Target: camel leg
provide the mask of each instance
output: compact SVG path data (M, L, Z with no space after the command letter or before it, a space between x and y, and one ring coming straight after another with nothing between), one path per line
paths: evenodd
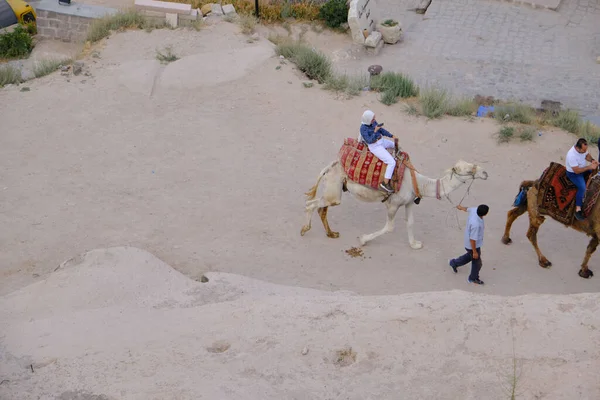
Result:
M339 236L339 232L333 232L330 228L327 218L328 207L322 207L317 209L320 216L321 220L326 231L326 235L330 238L338 238Z
M537 254L540 266L544 268L549 268L552 264L542 253L538 246L537 241L537 233L541 225L546 219L542 216L537 215L537 213L532 213L532 210L529 211L530 217L530 225L527 234L527 236L534 248Z
M582 278L589 278L593 276L593 272L588 268L588 263L591 256L596 250L599 243L598 235L595 233L587 247L586 254L580 269L579 274Z
M339 174L339 170L333 169L325 172L324 177L323 194L319 198L307 200L305 208L306 215L305 223L301 230L301 235L304 236L311 228L311 221L314 210L317 209L327 233L327 237L335 238L339 237L339 233L330 230L327 220L327 207L334 206L341 204L343 181ZM316 187L312 188L315 190L314 194L316 194Z
M405 218L408 237L409 243L412 249L420 249L423 247L422 242L418 241L414 239L413 227L414 223L413 205L412 201L405 206Z
M523 206L519 207L516 207L508 211L504 234L501 240L503 244L508 244L512 243L512 239L510 237L510 232L512 225L517 218L524 214L527 210L527 206Z
M387 218L386 223L382 229L376 232L370 234L366 234L362 235L359 239L361 245L365 245L369 242L382 235L394 230L394 224L395 216L399 208L399 205L392 205L391 202L386 203L387 207Z

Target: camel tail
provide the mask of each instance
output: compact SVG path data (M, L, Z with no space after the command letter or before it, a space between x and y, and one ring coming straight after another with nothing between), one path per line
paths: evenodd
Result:
M318 177L317 181L314 186L310 188L308 192L305 193L306 197L307 195L307 200L313 200L316 196L319 184L321 180L330 170L332 168L340 161L337 161L337 160L332 162L321 171Z

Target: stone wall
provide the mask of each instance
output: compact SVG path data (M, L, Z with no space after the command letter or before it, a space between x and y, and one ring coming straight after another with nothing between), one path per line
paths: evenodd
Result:
M89 28L93 20L108 15L114 14L118 10L110 8L80 4L73 2L68 6L59 5L57 0L44 0L31 3L35 10L37 15L38 37L60 40L68 42L81 41L85 40Z

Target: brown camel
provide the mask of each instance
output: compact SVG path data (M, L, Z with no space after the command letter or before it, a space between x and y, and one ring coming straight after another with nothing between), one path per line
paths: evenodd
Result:
M552 264L542 253L537 244L537 233L539 228L545 220L546 216L541 214L538 209L538 198L541 194L539 191L539 180L534 181L523 181L520 187L528 189L527 193L526 200L523 204L508 211L507 216L507 220L504 234L502 238L502 243L507 244L513 243L510 237L511 226L515 220L528 211L530 224L527 233L527 237L532 244L537 254L539 261L539 265L544 268L549 268ZM599 243L600 231L600 209L597 203L592 209L589 216L585 220L581 221L574 219L568 227L583 233L591 237L579 274L583 278L589 278L593 276L593 272L588 267L588 261L596 249Z

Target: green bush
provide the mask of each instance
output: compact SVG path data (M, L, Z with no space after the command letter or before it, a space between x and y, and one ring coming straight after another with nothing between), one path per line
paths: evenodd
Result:
M446 90L433 87L421 91L419 98L424 115L431 119L435 119L444 115L448 109L449 96Z
M333 28L337 28L344 23L346 23L348 18L348 8L346 0L329 0L320 8L319 12L319 16L325 23L328 27Z
M22 82L21 71L17 68L16 68L11 65L7 65L3 66L0 66L0 88L8 84L16 84Z
M310 79L314 79L321 83L323 83L332 76L332 67L331 62L326 55L303 44L290 42L284 42L276 47L276 53L290 60Z
M380 101L385 104L388 105L395 103L398 97L405 98L418 96L419 90L417 86L412 80L412 79L402 74L393 72L388 72L371 77L371 88L376 91L383 92L383 94Z
M534 119L534 112L532 108L526 105L517 103L510 103L508 104L502 104L495 107L494 115L497 120L502 123L507 122L515 122L523 124L531 124Z
M555 118L551 120L552 125L553 125L571 133L578 133L580 129L581 123L580 117L578 112L573 110L564 110L559 112L559 113Z
M11 58L24 57L29 55L33 48L33 41L31 36L26 29L19 25L12 32L0 34L0 58Z

